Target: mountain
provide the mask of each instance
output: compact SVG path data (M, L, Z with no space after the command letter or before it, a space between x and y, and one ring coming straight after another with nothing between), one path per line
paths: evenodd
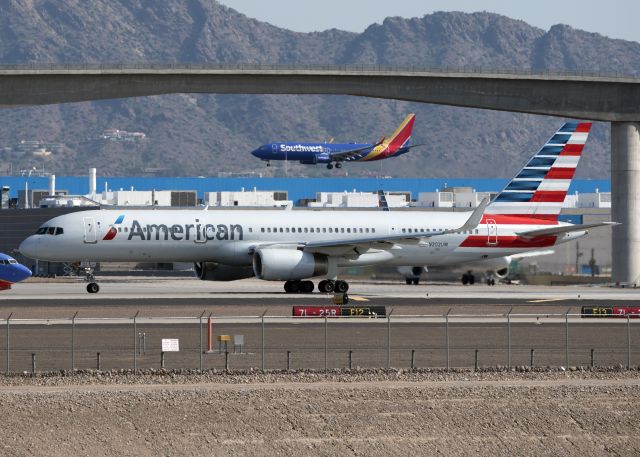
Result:
M415 177L509 177L552 133L562 121L558 118L343 96L217 95L177 94L140 98L0 110L0 173L35 167L61 175L86 173L88 168L97 167L100 175L217 175L223 172L260 172L266 176L284 174L282 163L267 168L248 153L258 145L275 140L302 140L371 141L392 132L409 111L417 114L413 140L426 145L390 162L351 164L331 175L385 175ZM211 0L68 0L0 0L0 64L35 63L212 63L412 65L419 67L474 67L544 71L593 71L637 76L640 72L640 44L606 37L558 24L546 31L500 15L485 13L440 12L413 19L390 17L358 34L333 29L321 32L297 33L254 20ZM609 125L596 122L577 176L602 178L609 169ZM318 176L330 173L322 166L289 165L288 174ZM108 129L145 133L146 137L113 136Z

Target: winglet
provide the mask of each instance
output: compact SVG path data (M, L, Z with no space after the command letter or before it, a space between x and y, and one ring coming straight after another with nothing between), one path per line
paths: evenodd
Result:
M475 229L480 223L484 214L485 209L489 203L489 198L485 197L471 215L465 223L465 224L455 231L467 231Z

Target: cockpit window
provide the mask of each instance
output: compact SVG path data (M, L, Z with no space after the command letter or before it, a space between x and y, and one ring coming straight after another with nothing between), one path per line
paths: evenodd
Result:
M63 228L61 227L56 227L55 235L60 235L64 233Z
M9 259L9 263L12 264L17 264L18 262L14 259Z
M55 227L48 227L47 232L47 233L51 235L55 234Z
M40 234L45 234L47 230L47 227L41 227L37 230L36 234L42 235Z
M45 234L52 235L60 235L64 233L64 231L62 227L40 227L36 232L36 234L41 235Z

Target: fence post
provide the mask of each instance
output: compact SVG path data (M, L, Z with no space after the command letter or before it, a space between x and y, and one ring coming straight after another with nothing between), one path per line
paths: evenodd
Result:
M631 342L630 323L630 317L631 316L627 315L627 370L631 369Z
M590 360L591 368L594 368L595 364L595 350L592 348L590 352Z
M566 369L570 368L569 367L569 324L568 317L569 311L568 309L565 315L565 359Z
M133 326L134 348L134 373L137 373L137 322L136 320L139 313L139 311L137 311L133 318Z
M507 315L508 336L508 362L507 366L509 371L511 368L511 324L510 315L513 309L513 307L511 307Z
M530 367L533 368L534 364L534 359L535 349L532 348L530 351Z
M37 354L33 353L31 355L32 361L31 359L32 371L32 376L34 376L36 372L36 355Z
M261 370L264 374L265 370L265 325L264 318L267 311L266 309L261 316L261 366Z
M414 366L415 356L415 349L412 349L411 354L411 370L414 370L415 364Z
M13 312L7 317L6 322L6 374L9 375L10 371L10 320L13 314Z
M229 353L227 348L225 344L225 372L228 372L229 370Z
M327 352L328 354L327 347L328 341L327 337L328 329L328 319L326 313L325 316L324 337L324 370L326 374L328 368L327 361Z
M352 350L349 350L348 353L348 365L350 371L352 368Z
M287 353L287 371L290 371L291 369L291 351L288 350Z
M203 334L202 319L206 311L206 310L200 315L199 319L200 341L199 365L199 370L201 374L203 370Z
M99 352L97 352L97 370L100 371L101 371L101 353Z
M445 316L445 325L446 347L446 370L449 371L450 369L450 353L449 332L449 315L451 311L452 308L449 308L449 309Z
M477 371L478 371L478 356L479 350L477 349L475 349L474 370Z
M390 370L391 360L391 315L393 311L393 307L388 314L387 317L388 324L387 341L387 370Z
M72 322L71 343L71 367L72 375L75 371L75 320L78 314L78 312L76 312L72 318Z
M163 351L161 351L161 362L160 366L162 370L163 369L165 368L165 352Z

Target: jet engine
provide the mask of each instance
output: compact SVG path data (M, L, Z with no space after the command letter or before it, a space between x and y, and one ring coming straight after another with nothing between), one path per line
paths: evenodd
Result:
M213 281L230 281L249 278L254 276L252 267L233 266L221 264L213 262L198 262L194 264L194 269L198 278L202 280Z
M253 256L253 270L256 277L265 280L299 280L324 275L328 272L328 258L324 255L305 252L295 249L289 249L265 248L267 249L257 249Z

